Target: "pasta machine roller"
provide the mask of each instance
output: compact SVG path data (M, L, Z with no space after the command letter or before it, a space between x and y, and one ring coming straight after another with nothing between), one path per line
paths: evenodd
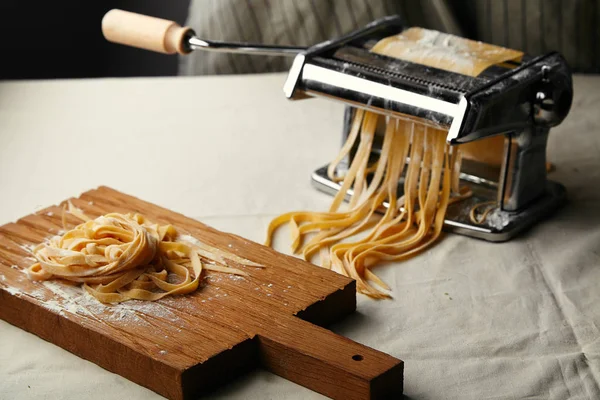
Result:
M498 165L480 160L464 160L461 172L461 182L471 188L473 195L469 198L449 205L445 221L445 230L491 241L505 241L547 216L565 202L567 193L562 185L547 179L546 148L549 130L562 122L570 110L573 94L571 72L563 57L555 52L539 56L524 55L520 60L490 66L474 77L374 53L369 51L378 40L403 32L406 27L399 16L383 18L340 38L323 42L309 48L270 46L254 44L216 42L197 38L191 29L180 27L172 22L145 17L151 28L127 16L118 14L116 18L109 18L114 9L105 16L103 31L109 40L157 51L186 54L195 49L255 54L286 55L295 57L284 86L286 98L294 100L317 96L342 101L348 105L344 118L343 137L347 137L353 110L358 107L391 117L408 119L431 126L448 130L447 142L452 145L490 141L491 137L504 135L504 145L497 149ZM312 181L317 189L334 194L340 189L340 184L328 178L325 166L313 172ZM482 223L474 223L468 215L475 204L494 202L495 208ZM140 28L148 33L140 40ZM399 181L399 196L404 187ZM375 145L373 157L378 157ZM132 22L127 33L128 21Z

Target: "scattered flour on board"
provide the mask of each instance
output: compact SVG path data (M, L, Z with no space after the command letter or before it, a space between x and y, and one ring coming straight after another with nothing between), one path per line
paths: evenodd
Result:
M22 244L24 245L19 245L20 248L24 250L29 254L31 254L33 251L34 246L32 245Z
M180 235L179 234L178 239L198 247L203 247L204 245L203 243L194 237L190 235Z
M36 284L37 288L29 292L11 286L3 287L7 292L16 296L26 295L38 299L44 308L59 314L75 314L98 319L101 315L101 320L108 322L143 325L149 323L144 319L151 318L161 319L173 322L182 322L178 316L167 307L157 302L148 302L137 300L132 300L117 304L103 304L91 295L81 287L53 281L43 281Z
M20 296L22 293L20 289L8 286L8 287L5 288L6 291L12 295L16 296Z

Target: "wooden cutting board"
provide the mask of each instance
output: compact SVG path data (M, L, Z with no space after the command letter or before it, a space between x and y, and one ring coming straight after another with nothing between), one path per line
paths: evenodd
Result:
M61 206L52 206L0 228L0 318L98 365L171 399L196 398L251 368L260 367L327 396L339 399L397 398L401 396L403 385L403 361L354 342L318 326L329 324L353 312L356 306L355 281L234 235L217 231L195 220L102 186L70 200L91 217L113 212L138 212L157 223L168 223L200 240L266 266L262 269L246 267L249 278L207 272L201 288L193 294L166 298L156 302L129 301L118 305L103 305L75 286L58 282L31 282L22 270L34 261L29 257L28 248L59 232L61 228ZM68 216L69 227L81 222Z

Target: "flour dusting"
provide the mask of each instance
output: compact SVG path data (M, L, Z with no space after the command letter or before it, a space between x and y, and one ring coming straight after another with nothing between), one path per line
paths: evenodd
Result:
M5 287L5 290L12 295L16 296L20 296L22 293L20 289L8 286L9 287Z
M505 227L510 223L510 215L506 212L502 211L501 209L497 208L488 215L486 219L486 223L490 226L498 230L500 230Z
M177 322L183 327L181 319L167 307L157 302L152 302L133 300L117 304L103 304L81 287L66 283L51 281L35 282L36 288L29 292L10 286L2 288L12 295L19 296L29 296L39 301L41 306L58 314L65 315L69 314L83 316L109 323L132 324L142 325L148 323L145 319L152 318L173 322ZM1 275L0 280L4 281Z
M29 254L32 254L34 246L30 244L23 244L18 246Z

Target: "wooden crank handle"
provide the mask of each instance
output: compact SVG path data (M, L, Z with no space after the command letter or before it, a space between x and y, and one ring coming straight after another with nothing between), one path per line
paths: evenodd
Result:
M106 13L102 20L102 31L104 36L108 41L134 47L167 54L188 54L191 50L187 45L187 38L194 32L188 27L182 27L173 21L148 16L117 9L112 9Z

